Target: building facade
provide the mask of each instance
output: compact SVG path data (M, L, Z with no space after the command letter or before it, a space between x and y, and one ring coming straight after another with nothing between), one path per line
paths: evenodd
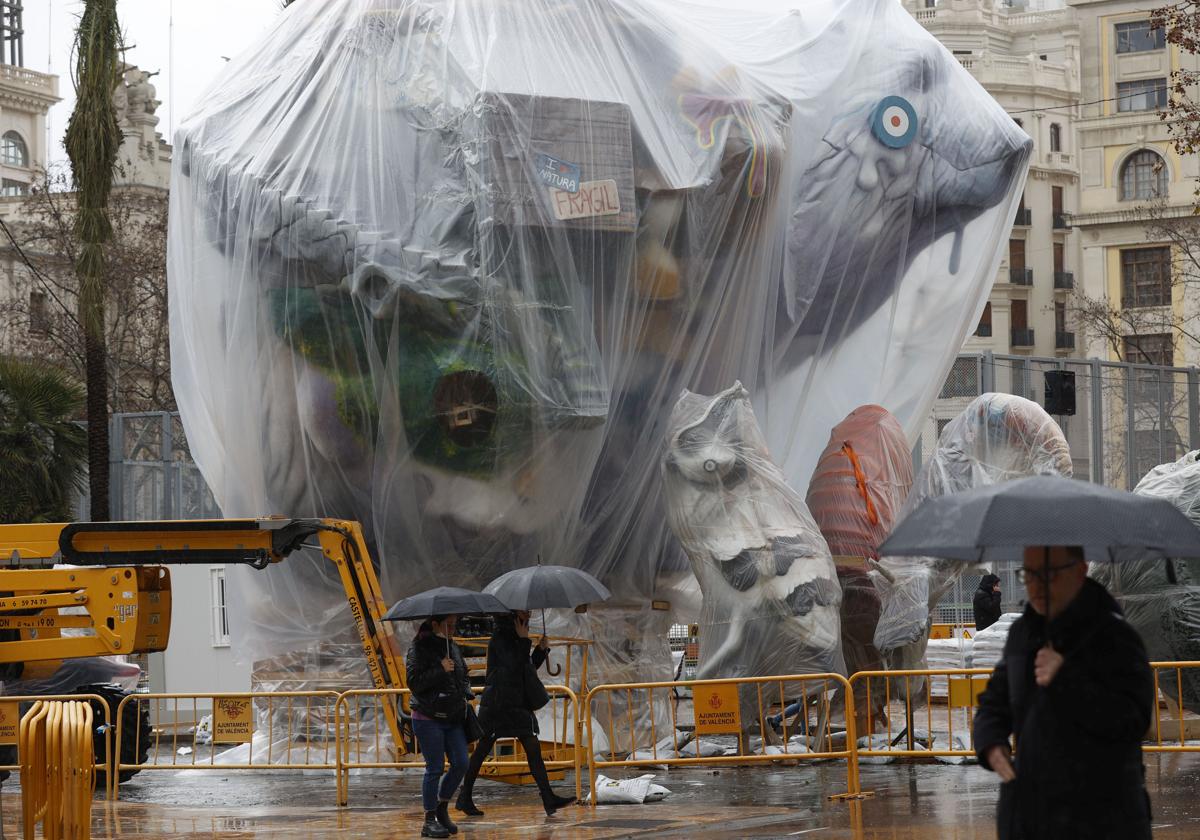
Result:
M1083 173L1078 210L1072 221L1080 232L1083 291L1089 298L1106 300L1125 313L1117 321L1125 339L1093 329L1085 339L1088 356L1139 363L1194 366L1200 363L1200 348L1177 328L1196 317L1195 294L1185 296L1178 253L1172 254L1171 242L1156 238L1157 218L1190 217L1199 168L1194 156L1179 156L1172 146L1159 112L1166 106L1171 71L1197 67L1197 58L1165 42L1164 33L1150 28L1150 13L1157 4L1132 0L1069 0L1082 37L1083 100L1076 126Z
M1071 299L1079 272L1078 234L1069 221L1078 208L1081 159L1077 148L1074 123L1081 95L1081 39L1074 11L1066 8L1016 8L990 0L904 0L909 12L957 58L987 93L1003 106L1032 139L1033 147L1026 186L993 287L975 332L964 342L963 353L1069 358L1082 350L1071 315ZM954 366L921 438L921 447L931 452L945 423L961 412L980 389L978 364L965 358ZM1004 382L994 383L998 389L1014 391L1012 379L1023 375L1017 364L996 368Z
M171 573L176 597L173 604L170 646L166 652L147 656L144 661L152 691L249 691L250 666L235 660L230 646L223 565L173 566ZM40 198L32 193L49 185L45 174L51 157L46 124L47 111L58 102L59 78L20 66L20 41L4 38L0 69L0 217L19 239ZM159 104L150 73L128 65L113 96L124 138L118 156L115 188L152 199L143 206L161 208L163 219L135 219L136 223L165 224L165 196L169 184L171 149L157 130ZM165 413L166 422L156 416L120 421L114 445L128 449L114 457L118 492L129 495L113 508L132 518L173 518L188 513L176 510L167 515L129 502L148 499L161 501L175 489L166 482L177 473L177 453L158 451L170 437L160 426L178 422ZM53 358L53 347L47 337L48 297L60 291L38 283L6 237L0 235L0 308L4 313L0 352ZM158 320L158 312L148 310L143 320ZM27 254L36 264L46 253Z

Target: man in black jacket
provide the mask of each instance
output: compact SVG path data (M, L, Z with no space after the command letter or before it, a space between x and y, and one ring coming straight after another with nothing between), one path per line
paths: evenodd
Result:
M973 605L976 632L982 630L994 624L999 620L1001 613L1001 600L1002 596L999 584L999 577L993 574L985 574L974 594Z
M1086 577L1087 565L1079 547L1026 548L1023 573L1030 600L1023 615L1012 625L1001 660L980 700L974 726L974 743L981 765L996 772L1002 781L997 812L999 840L1084 840L1150 840L1150 802L1145 789L1141 742L1153 716L1154 681L1141 638L1124 620L1115 601L1100 584ZM1009 735L1016 735L1017 755L1010 753Z

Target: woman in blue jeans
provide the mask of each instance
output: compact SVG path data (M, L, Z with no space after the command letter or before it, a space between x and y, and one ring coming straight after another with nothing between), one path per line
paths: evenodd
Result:
M457 619L455 615L434 616L422 624L406 656L407 683L411 693L413 729L426 764L422 788L424 819L421 837L444 838L457 833L457 828L448 815L448 804L468 768L469 756L464 724L467 704L472 695L466 666L458 646L452 641ZM449 770L443 773L444 759L449 760Z

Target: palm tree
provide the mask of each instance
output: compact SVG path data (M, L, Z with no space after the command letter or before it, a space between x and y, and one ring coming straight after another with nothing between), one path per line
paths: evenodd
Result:
M115 0L86 0L75 38L75 74L76 103L67 128L65 142L77 195L78 211L74 228L80 245L76 267L78 282L78 319L84 331L87 416L87 439L92 521L109 520L109 451L105 328L106 268L104 246L112 236L107 204L122 136L112 96L121 76L121 38Z
M74 492L84 489L83 471L87 452L86 431L75 421L84 405L84 391L62 371L47 364L0 358L0 522L8 523L58 521L69 519Z

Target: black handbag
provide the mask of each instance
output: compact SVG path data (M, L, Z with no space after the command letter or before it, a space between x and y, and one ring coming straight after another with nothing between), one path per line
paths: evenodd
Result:
M472 743L477 742L483 738L485 734L480 723L474 706L469 703L466 706L465 716L463 723L463 727L467 742Z

